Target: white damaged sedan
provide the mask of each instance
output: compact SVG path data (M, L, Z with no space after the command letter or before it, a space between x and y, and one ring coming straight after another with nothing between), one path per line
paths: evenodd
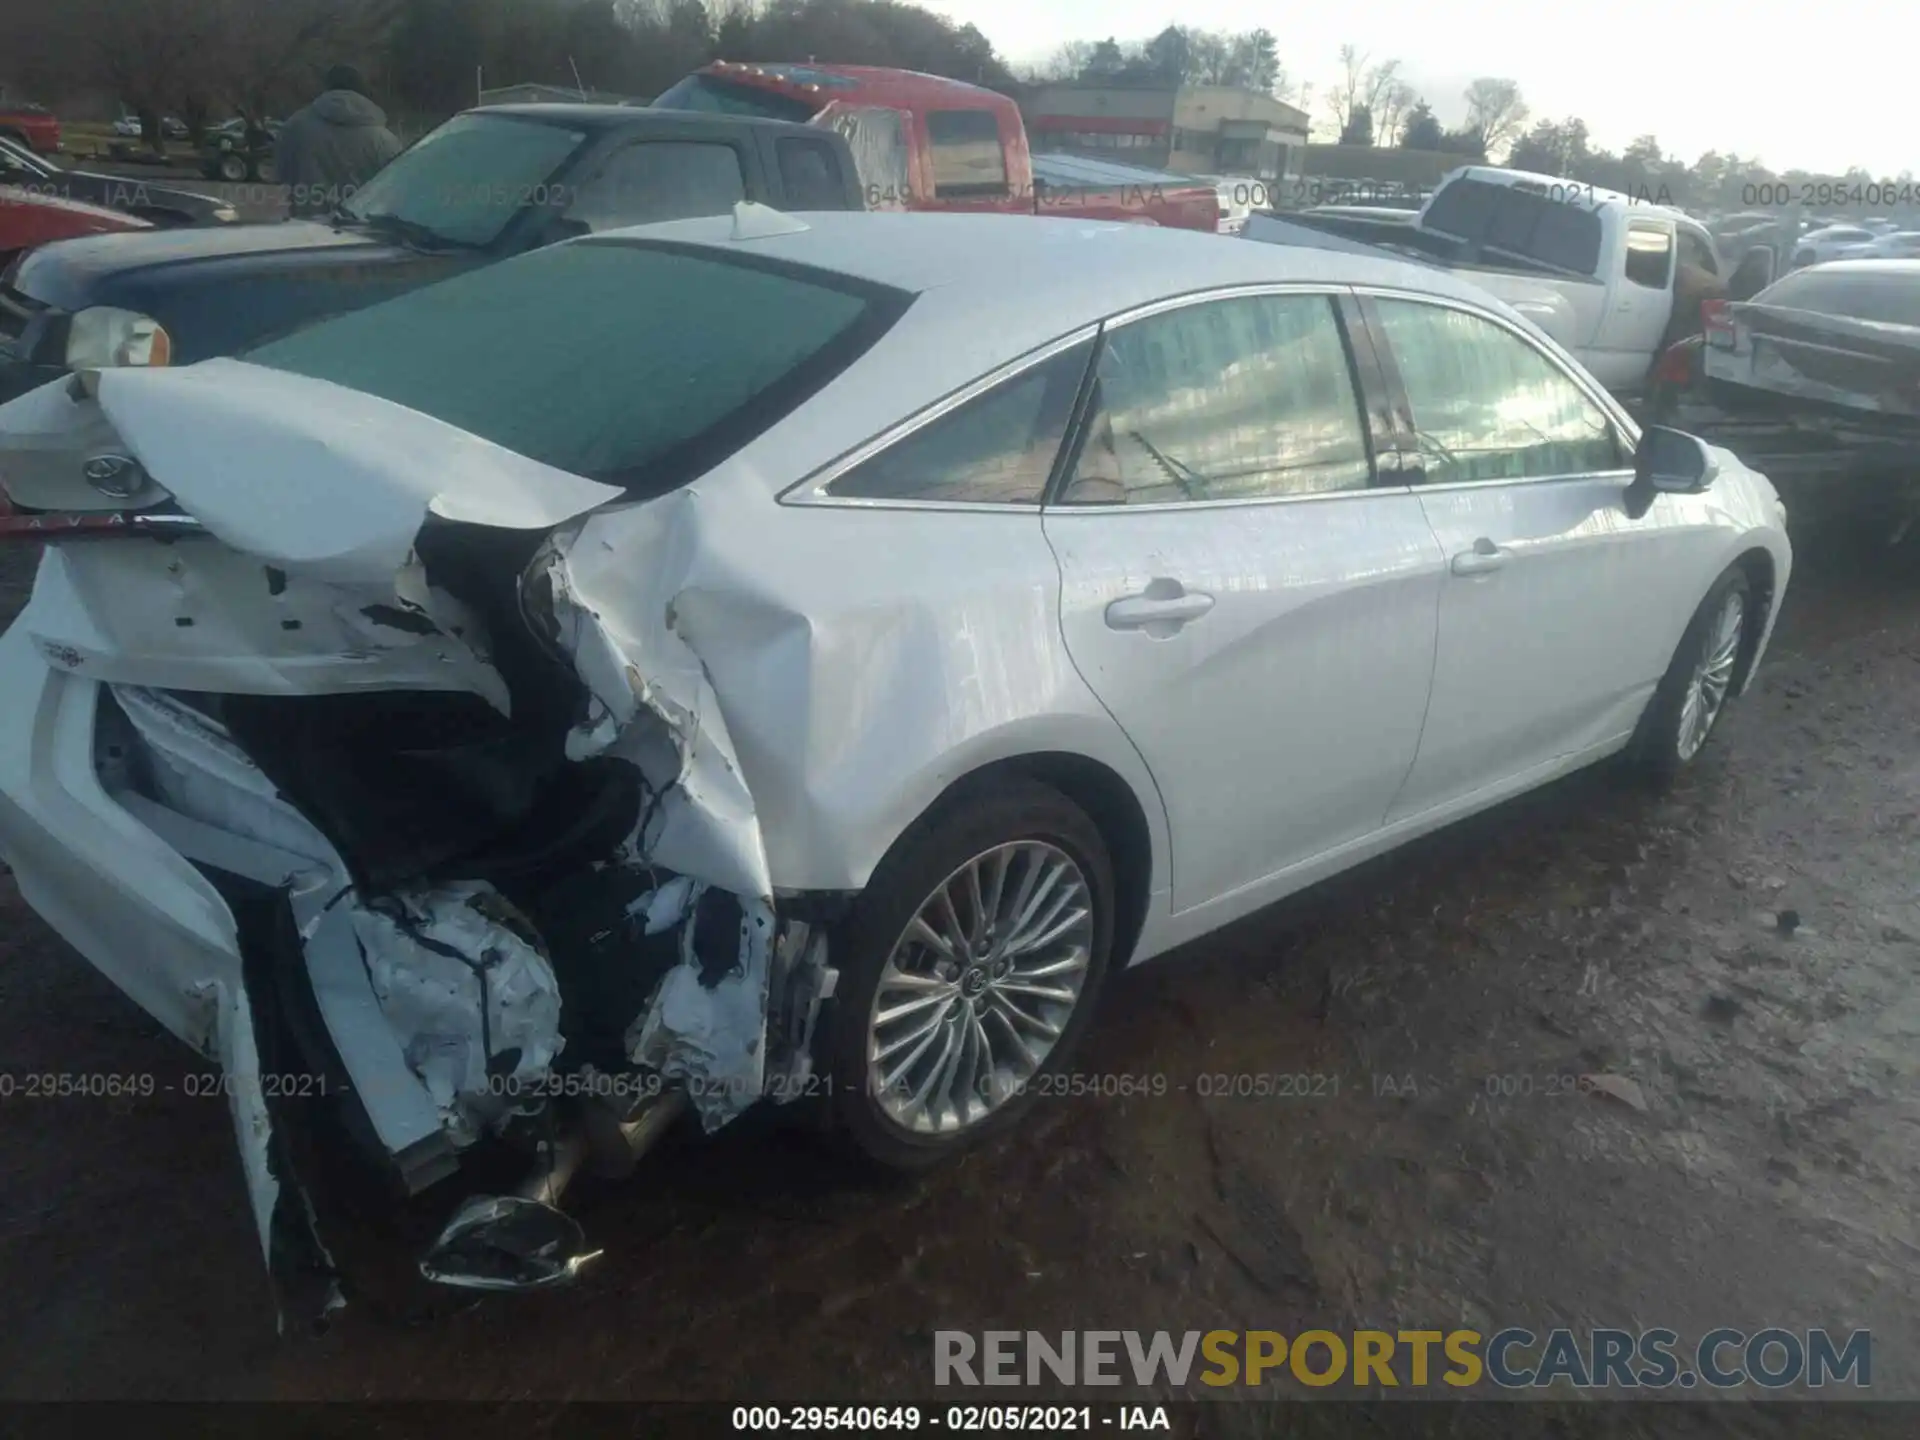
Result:
M1764 651L1790 572L1783 509L1767 480L1678 431L1645 432L1537 329L1459 277L1378 256L1060 219L892 214L786 217L745 205L732 216L601 235L536 252L303 330L234 360L84 373L0 408L1 534L47 542L31 602L0 642L0 848L32 907L137 1003L225 1071L261 1241L286 1303L317 1312L340 1300L312 1155L351 1154L407 1195L516 1149L528 1180L512 1194L448 1187L450 1223L420 1263L430 1279L502 1290L564 1281L588 1252L556 1201L576 1170L622 1173L680 1109L715 1130L758 1102L804 1102L882 1163L922 1165L1016 1118L1036 1076L1067 1065L1105 978L1406 840L1619 751L1659 779L1692 760Z

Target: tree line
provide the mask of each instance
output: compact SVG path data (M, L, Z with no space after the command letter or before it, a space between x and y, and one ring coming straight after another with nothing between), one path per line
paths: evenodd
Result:
M1349 44L1340 48L1333 80L1320 88L1316 107L1313 87L1292 82L1269 31L1213 32L1175 25L1144 41L1076 42L1063 47L1027 77L1037 81L1073 80L1123 85L1231 84L1264 91L1307 110L1317 135L1352 148L1396 148L1457 156L1462 163L1491 161L1668 204L1720 209L1765 208L1764 196L1806 186L1847 190L1894 178L1906 194L1913 176L1875 177L1857 168L1838 174L1770 170L1758 158L1710 151L1691 164L1665 152L1654 135L1639 136L1619 154L1592 144L1586 124L1578 118L1535 120L1516 81L1499 77L1476 77L1461 94L1463 122L1452 129L1442 124L1430 102L1404 80L1399 59L1375 59Z
M280 116L310 98L327 66L344 60L357 63L388 110L420 116L445 115L474 103L478 88L536 81L621 96L649 97L713 59L806 59L909 68L1005 89L1018 83L982 32L899 0L422 0L9 0L0 19L0 79L24 97L59 103L86 92L103 92L145 119L177 114L194 132L223 115Z
M257 119L284 114L310 97L327 65L346 59L359 63L389 111L419 117L443 116L473 103L479 88L533 81L647 98L713 59L829 61L906 68L957 78L1019 95L1026 86L1069 79L1120 86L1225 85L1268 93L1308 111L1319 134L1348 146L1400 148L1487 160L1682 204L1745 208L1756 186L1775 180L1866 181L1862 170L1839 176L1777 175L1750 157L1711 152L1690 165L1663 152L1654 136L1642 136L1617 155L1593 144L1582 120L1535 120L1515 80L1474 78L1461 95L1463 123L1450 129L1404 77L1400 61L1341 47L1332 79L1318 87L1296 83L1270 30L1216 31L1175 24L1146 39L1077 41L1017 75L980 31L899 0L11 0L0 11L0 80L20 96L60 103L78 94L103 92L140 115L158 144L160 115L178 115L197 137L205 124L234 113Z

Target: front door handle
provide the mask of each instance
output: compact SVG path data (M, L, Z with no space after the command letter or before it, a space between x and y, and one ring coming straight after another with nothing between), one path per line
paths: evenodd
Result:
M1492 573L1506 564L1510 553L1502 549L1487 536L1476 539L1472 548L1455 554L1451 562L1451 573L1460 576L1476 576Z
M1209 612L1215 604L1214 596L1187 590L1178 580L1162 577L1153 580L1143 592L1112 601L1105 610L1106 625L1115 630L1145 630L1152 638L1164 638Z

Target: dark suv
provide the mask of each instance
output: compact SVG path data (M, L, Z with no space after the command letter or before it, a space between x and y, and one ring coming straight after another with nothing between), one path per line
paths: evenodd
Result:
M744 200L786 210L862 210L862 190L846 140L826 128L739 116L583 104L482 107L456 116L403 152L324 218L62 241L27 253L0 281L0 400L47 382L70 369L128 362L125 355L163 356L174 365L230 354L326 315L348 311L557 240L613 228L727 212ZM77 331L70 322L87 309L97 312ZM139 346L122 345L112 337L141 335ZM69 338L87 335L77 355Z

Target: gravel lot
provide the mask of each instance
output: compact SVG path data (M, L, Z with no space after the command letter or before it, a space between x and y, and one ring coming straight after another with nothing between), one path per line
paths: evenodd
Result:
M662 1148L624 1187L582 1181L574 1210L608 1253L573 1292L477 1303L398 1290L353 1308L326 1335L278 1340L223 1105L184 1097L0 1102L0 1396L12 1398L874 1398L928 1393L932 1329L1580 1326L1872 1328L1876 1394L1920 1398L1920 1246L1912 1200L1920 1168L1920 991L1920 573L1914 541L1889 550L1871 528L1795 516L1800 563L1770 662L1682 789L1654 800L1602 768L1454 829L1120 980L1080 1065L1088 1075L1168 1077L1164 1097L1049 1099L1008 1143L913 1184L854 1178L804 1134L747 1132ZM0 1071L150 1072L177 1084L190 1058L48 932L0 877ZM1241 1073L1327 1076L1316 1098L1201 1097L1202 1076ZM1556 1076L1621 1076L1612 1093L1563 1093ZM0 577L0 618L24 590L18 556Z

